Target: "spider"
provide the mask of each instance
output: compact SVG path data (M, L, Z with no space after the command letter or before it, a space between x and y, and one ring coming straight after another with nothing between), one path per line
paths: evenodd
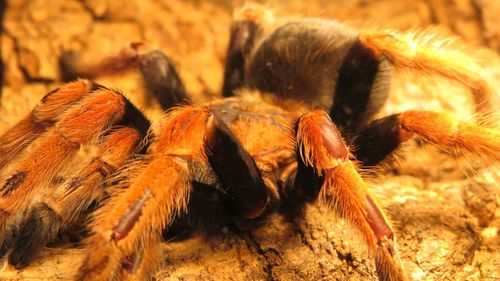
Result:
M27 116L0 137L0 167L2 174L0 185L0 253L18 268L25 267L45 244L91 217L89 228L92 232L85 241L87 254L76 275L75 280L149 279L161 263L161 253L156 245L162 241L164 230L196 213L211 212L251 219L264 215L282 200L292 200L298 205L317 200L344 218L358 231L374 260L379 280L408 280L399 258L396 239L390 223L358 171L362 167L374 166L391 156L401 144L416 135L444 149L461 151L496 162L500 160L500 131L471 122L460 122L443 113L411 110L378 119L373 117L386 101L391 68L406 68L458 81L470 89L479 112L490 110L488 86L480 76L481 68L464 53L438 50L398 33L359 31L334 21L319 19L279 20L265 7L255 4L247 4L235 12L227 54L222 91L224 98L202 105L191 104L173 64L162 52L137 43L119 55L91 65L80 64L71 53L61 59L68 75L92 77L130 67L139 67L147 88L167 112L151 126L149 120L119 92L85 79L79 79L61 86L46 95ZM81 146L90 143L97 143L99 149L94 158L75 175L61 182L57 175L71 163Z

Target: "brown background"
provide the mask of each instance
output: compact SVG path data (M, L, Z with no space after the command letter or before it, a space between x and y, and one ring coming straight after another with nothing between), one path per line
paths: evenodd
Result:
M158 46L173 58L190 93L198 103L218 97L221 88L222 68L232 9L239 4L221 0L205 1L19 0L8 1L3 18L1 43L4 68L2 90L0 98L0 134L28 112L41 96L61 82L57 60L62 51L70 49L82 52L92 60L115 53L132 41L146 41ZM405 147L398 164L391 163L366 175L374 193L380 198L395 226L404 263L414 280L500 280L500 192L498 187L500 169L473 162L472 166L479 170L474 174L466 170L463 160L457 161L445 153L416 141ZM342 220L334 218L325 208L310 206L303 216L294 217L287 213L276 213L258 223L222 229L219 234L209 238L196 234L186 240L161 245L166 252L165 265L156 277L161 280L376 280L372 262ZM459 36L467 45L471 55L484 59L485 75L497 92L500 67L498 56L500 49L500 6L496 0L476 0L326 1L320 0L310 3L295 1L273 1L269 4L280 16L318 16L337 19L359 28L390 28L406 31L416 28L435 27L435 33ZM410 108L454 111L458 118L466 118L470 112L468 91L448 81L423 79L412 73L395 73L390 100L383 113L399 111ZM24 270L16 271L7 266L0 273L1 280L66 280L73 274L82 258L82 250L69 247L48 248L34 263ZM126 75L100 78L99 82L120 89L154 119L158 114L157 106L148 102L142 94L134 72Z

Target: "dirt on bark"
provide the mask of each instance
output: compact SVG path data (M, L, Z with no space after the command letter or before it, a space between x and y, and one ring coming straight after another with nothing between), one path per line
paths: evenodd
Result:
M1 38L1 51L3 80L0 96L0 134L22 118L44 94L62 83L58 60L62 52L69 50L80 52L95 60L117 52L131 42L146 41L160 48L173 59L193 100L199 104L220 97L223 66L232 10L240 4L221 0L204 1L30 0L10 0L4 8ZM424 143L418 138L403 147L397 158L363 173L372 190L393 222L404 266L413 280L500 280L500 167L479 161L459 159L443 151ZM156 280L377 280L373 262L345 221L335 217L326 207L310 205L300 212L286 208L253 222L236 222L207 237L198 232L161 245L165 253L163 266L156 276ZM496 94L500 88L500 27L498 20L500 5L497 1L477 0L328 1L318 0L313 2L277 0L268 5L280 16L312 16L336 19L361 29L390 28L406 32L421 28L433 28L434 32L456 37L467 45L471 55L484 60L485 76ZM422 79L418 73L396 72L393 79L390 100L379 115L410 109L444 110L465 119L472 115L470 93L462 87L444 79ZM21 270L16 270L5 264L0 273L0 280L69 280L83 259L83 250L70 245L47 248L32 264ZM144 95L135 72L96 79L99 83L119 89L153 119L162 111Z

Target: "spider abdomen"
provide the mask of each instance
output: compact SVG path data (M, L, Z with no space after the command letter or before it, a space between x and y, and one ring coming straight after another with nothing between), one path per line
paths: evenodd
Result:
M329 108L332 104L332 90L335 86L338 75L343 59L357 38L357 32L334 21L328 21L316 19L311 19L287 23L265 37L257 45L249 60L246 77L248 86L263 92L272 93L283 98L292 98L304 101L313 105L319 105Z
M249 57L245 77L246 86L264 93L268 93L282 100L300 100L311 109L320 108L329 111L331 116L338 125L354 132L365 123L382 106L386 99L388 90L388 79L389 66L383 57L376 57L374 53L360 43L358 31L333 20L305 19L284 24L259 40Z

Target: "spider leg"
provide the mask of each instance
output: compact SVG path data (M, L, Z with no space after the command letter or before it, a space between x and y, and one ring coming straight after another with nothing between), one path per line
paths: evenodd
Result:
M138 280L138 276L149 276L153 272L157 271L158 261L157 257L161 256L162 248L157 246L165 241L160 237L155 237L145 245L139 244L136 248L134 253L130 255L125 258L125 262L121 265L123 270L119 274L119 280L130 281Z
M159 50L151 48L144 43L131 43L128 47L121 50L118 54L106 57L97 62L84 60L80 55L73 52L67 52L61 57L60 61L62 72L66 74L66 80L71 80L77 77L86 77L94 79L102 75L118 73L135 68L139 70L142 76L147 91L158 100L163 109L167 110L173 106L190 102L180 77L171 59Z
M494 128L489 128L473 122L460 122L448 114L426 111L408 111L389 116L374 121L365 129L360 134L354 143L356 150L355 155L363 164L368 166L375 165L384 159L399 147L401 143L409 139L415 134L419 135L427 141L436 145L446 150L461 151L470 156L475 156L486 161L492 161L496 162L500 161L500 131Z
M370 49L362 45L359 39L351 46L340 67L335 92L333 103L330 112L331 117L342 131L345 137L352 138L348 133L356 133L357 130L366 126L366 122L372 119L372 116L380 109L387 99L389 91L389 84L387 80L390 74L390 64L385 60L375 57Z
M0 137L0 170L4 167L18 155L40 135L55 124L63 113L72 105L84 98L89 92L96 89L97 85L87 80L78 80L74 82L68 83L48 93L34 108L28 115Z
M53 129L42 136L34 146L20 162L12 164L12 172L2 179L0 186L1 197L0 202L0 242L4 243L4 235L6 234L10 218L24 210L32 200L35 191L40 190L51 182L56 175L68 165L79 149L81 145L96 139L109 126L122 118L125 112L125 101L122 95L107 89L98 89L86 97L62 115Z
M67 51L62 54L59 60L59 64L65 81L71 81L78 77L97 78L100 76L112 74L118 74L128 70L136 65L136 62L139 57L151 50L150 46L141 42L136 42L128 45L115 54L108 55L96 61L95 59L89 60L84 57L79 53L74 51Z
M490 112L492 107L490 90L486 82L481 75L484 72L477 62L465 53L458 51L452 51L442 47L434 47L429 44L425 44L428 39L424 38L419 39L412 36L405 36L394 33L384 32L367 32L360 35L359 40L363 46L370 49L376 58L385 58L397 67L411 69L430 74L439 75L457 81L470 89L478 111Z
M32 258L48 243L54 240L58 234L86 219L86 215L90 212L93 204L102 200L106 192L106 188L102 184L115 170L119 168L136 152L142 136L137 130L126 127L119 127L112 130L104 139L100 146L98 155L74 177L65 182L59 190L51 190L50 194L45 196L44 200L34 205L23 219L17 231L18 235L13 244L11 253L8 258L9 262L17 268L21 268L29 264Z
M271 12L261 5L254 3L248 3L235 11L233 17L233 21L230 30L230 37L228 47L226 53L227 54L225 63L223 85L222 93L224 97L229 97L234 96L234 90L242 87L245 80L245 62L254 44L255 38L260 31L261 33L262 24L273 20L273 16Z
M381 209L368 191L366 185L353 164L349 159L349 152L338 130L324 111L318 110L304 114L299 118L296 131L298 147L301 158L305 165L314 169L318 175L323 176L323 182L319 194L319 201L324 203L333 209L338 214L352 224L360 233L370 252L374 257L378 275L380 280L407 280L406 274L401 264L393 231L388 220Z
M199 107L182 107L169 111L158 127L147 158L131 165L127 172L132 177L124 184L127 188L117 189L106 204L96 212L92 227L94 234L88 240L88 254L78 273L77 280L107 280L113 277L128 275L143 279L152 274L161 260L157 255L161 255L156 245L162 238L162 231L171 224L176 217L186 211L191 191L191 183L195 175L190 173L189 164L209 162L227 194L231 205L238 212L247 217L253 217L261 214L266 206L268 197L267 190L252 159L220 119L207 108ZM235 168L228 170L221 161ZM139 260L145 260L150 264L145 264ZM221 151L226 152L220 157Z

